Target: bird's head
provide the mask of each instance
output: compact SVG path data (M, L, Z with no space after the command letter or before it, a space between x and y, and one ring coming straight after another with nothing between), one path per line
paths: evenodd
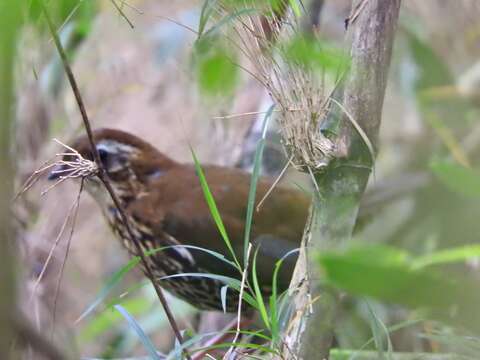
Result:
M170 168L175 165L174 161L165 156L152 145L129 133L114 129L101 128L94 131L93 136L94 143L107 178L121 197L125 191L130 196L134 196L151 180L159 177ZM95 161L89 140L85 134L75 139L69 146L75 150L84 159ZM64 163L53 170L48 179L53 180L71 175L75 171L74 167L68 165L69 161L75 163L77 156L68 154L63 157ZM96 176L87 176L87 190L96 191L100 183Z

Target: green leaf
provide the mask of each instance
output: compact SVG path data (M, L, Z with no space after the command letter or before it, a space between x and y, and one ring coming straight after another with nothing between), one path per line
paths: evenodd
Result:
M235 268L237 268L236 264L233 262L229 260L222 254L215 251L196 246L190 245L171 245L173 246L168 246L156 249L153 250L156 251L161 251L172 248L180 248L193 249L204 252L214 257ZM145 254L149 255L148 252Z
M217 32L224 26L230 23L234 20L244 15L249 15L257 12L257 10L256 9L248 8L244 8L233 12L227 15L214 25L203 35L204 37L209 36L216 35Z
M235 63L236 55L232 49L222 44L218 37L204 36L196 42L194 57L195 61L195 68L198 81L201 91L208 95L219 96L227 96L232 94L238 81L239 73L238 67Z
M116 285L121 282L125 275L132 269L140 262L140 257L137 256L132 258L128 263L112 275L95 299L87 308L78 318L75 322L75 324L81 321L87 316L100 304L107 298L109 294Z
M351 59L342 50L326 42L309 35L298 35L286 45L285 53L287 60L294 63L318 69L327 72L336 73L348 67Z
M235 278L230 277L221 275L204 273L181 273L175 274L165 276L160 279L161 280L176 278L181 277L195 277L211 279L216 280L222 282L239 292L241 288L241 281ZM257 302L251 295L244 291L243 294L243 299L249 304L256 309L260 308Z
M464 357L454 353L446 353L418 352L393 352L392 355L392 359L397 360L473 360L472 358ZM329 360L375 360L379 359L376 352L372 351L360 351L345 349L331 349Z
M259 284L258 280L256 267L257 261L257 257L259 248L257 248L254 255L253 262L252 270L253 284L254 292L256 300L258 304L259 311L261 315L263 321L266 327L270 330L271 326L262 294Z
M354 294L365 295L391 302L400 301L409 305L414 306L420 303L430 304L432 293L438 291L437 287L431 285L439 283L439 279L429 273L412 273L402 250L395 255L396 249L384 246L357 246L342 252L326 252L319 255L319 261L326 275L326 279L334 285L347 289ZM411 298L411 293L415 293L416 299ZM445 297L437 300L444 303Z
M480 172L477 170L470 169L457 164L446 162L435 162L430 165L431 170L436 176L446 187L455 192L470 197L480 197Z
M194 162L195 167L205 199L206 201L213 219L226 245L240 272L242 271L239 263L230 241L226 230L217 207L212 193L211 192L202 168L193 149L194 148L190 148Z
M450 70L447 65L440 56L436 54L434 50L429 43L423 41L414 33L404 28L404 33L406 36L414 61L418 68L419 72L415 87L417 92L422 91L429 88L447 85L453 83L454 79Z
M134 319L126 309L120 305L115 305L115 309L120 312L127 321L129 325L135 332L152 359L157 360L162 360L158 353L150 339L149 339L135 319Z
M299 4L297 0L289 0L289 4L294 14L297 18L300 18L302 14L301 13L300 5Z
M122 319L122 315L113 310L113 306L95 316L82 327L79 338L82 344L94 341L100 336L114 328ZM142 296L129 299L122 299L122 306L132 314L141 314L151 307L151 301Z
M107 281L105 285L95 299L79 317L74 323L78 323L86 317L102 303L107 298L109 294L121 281L127 273L140 263L141 259L137 256L132 258L128 263L112 275ZM151 256L157 253L168 249L177 248L182 248L193 249L205 252L235 268L237 268L235 263L226 259L224 255L214 251L191 245L172 245L153 249L145 252L145 256Z
M387 328L387 334L389 335L397 331L411 326L416 325L424 321L423 319L411 319L404 321L391 326ZM363 344L359 349L355 351L353 355L354 355L364 349L371 344L375 342L375 338L373 336ZM355 358L355 356L352 357Z
M198 32L198 37L200 37L203 35L206 25L212 14L215 8L215 0L205 0L201 10L199 21Z
M228 285L226 285L222 287L220 292L221 296L221 300L223 312L226 313L227 311L227 306L226 301L227 303L227 297Z
M391 353L393 351L388 329L384 323L377 314L372 306L369 301L365 301L367 306L368 314L369 321L373 336L374 341L378 354L378 359L385 359L385 352L387 352L387 358L390 360L392 359ZM387 346L385 349L385 344Z
M480 301L480 293L475 281L464 275L446 274L442 272L428 268L416 268L414 260L409 257L402 251L383 246L364 246L342 252L326 252L319 255L318 260L325 274L325 278L328 283L357 295L369 296L383 301L400 304L409 307L426 311L429 316L442 321L468 328L475 331L480 330L480 315L476 310Z
M282 265L285 259L290 256L294 254L299 252L298 248L289 251L284 255L276 262L272 279L272 293L269 300L270 310L270 318L272 338L274 342L278 339L279 331L279 325L278 327L279 319L279 308L278 303L279 299L278 290L278 275Z
M260 176L260 171L263 155L265 145L267 126L268 128L268 122L273 112L275 106L273 103L268 110L265 115L262 128L262 136L260 140L257 145L254 158L253 170L252 172L247 202L247 206L245 226L244 247L244 266L246 266L248 260L247 257L248 245L250 241L250 237L251 227L253 219L253 214L255 205L255 201L256 191L258 180Z
M467 245L465 246L443 250L419 257L415 259L412 263L412 267L418 269L423 268L428 266L441 265L452 263L456 263L465 261L472 258L476 258L480 257L480 245Z

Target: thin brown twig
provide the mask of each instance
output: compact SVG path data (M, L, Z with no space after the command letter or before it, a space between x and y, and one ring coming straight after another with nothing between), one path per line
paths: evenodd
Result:
M20 188L20 189L16 194L11 202L15 202L21 196L31 188L40 178L42 173L56 165L53 161L53 159L50 159L46 161L36 170L28 177Z
M140 15L144 15L144 12L138 8L133 5L129 3L125 0L121 0L123 6L124 5L128 7L136 12Z
M121 7L117 4L115 0L110 0L110 1L114 6L119 13L125 20L132 29L134 29L135 26L134 25L126 15ZM123 2L122 3L123 5Z
M154 15L154 17L158 17L159 18L164 19L197 35L198 35L198 31L197 31L191 27L180 22L167 16L161 15ZM120 2L127 7L131 9L140 15L145 15L144 11L136 7L124 0Z
M265 114L269 111L254 111L252 112L238 113L234 114L230 114L222 116L216 116L212 117L212 119L219 120L224 119L228 119L256 115ZM283 110L272 110L272 112L277 112L288 111L292 112L299 111L304 111L301 109L285 109Z
M71 87L78 105L94 159L99 168L98 176L108 192L118 210L122 221L127 231L128 236L134 245L144 267L147 275L151 281L161 304L169 321L171 327L179 343L183 344L183 338L181 334L161 288L154 280L153 273L144 253L138 240L134 235L127 217L124 210L115 193L107 177L97 149L95 145L92 129L81 94L64 50L60 42L59 38L49 14L44 4L44 0L40 0L39 3L48 25L50 32L54 39L54 42L61 59ZM187 359L191 359L187 351L183 350Z
M198 35L199 34L198 31L197 31L191 27L178 21L167 16L161 15L156 15L154 16L168 21L193 33L194 34Z
M345 20L345 27L347 30L349 26L352 25L361 13L368 1L369 0L364 0L356 6L352 11L351 15L346 19Z

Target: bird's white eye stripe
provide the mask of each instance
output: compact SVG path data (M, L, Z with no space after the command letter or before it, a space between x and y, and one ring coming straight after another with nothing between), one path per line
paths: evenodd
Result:
M97 150L103 150L109 153L114 154L129 153L133 153L138 152L138 149L130 145L124 144L114 141L109 140L105 140L97 144Z
M115 152L111 150L114 150L106 144L102 143L101 143L97 145L97 150L99 153L103 151L104 152L108 153L112 153Z

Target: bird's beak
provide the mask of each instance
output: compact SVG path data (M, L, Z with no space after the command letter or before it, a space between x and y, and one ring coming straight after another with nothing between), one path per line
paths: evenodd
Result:
M64 164L60 165L56 165L51 171L48 176L48 180L51 181L57 180L58 179L62 176L67 176L72 170L68 168L69 167Z

